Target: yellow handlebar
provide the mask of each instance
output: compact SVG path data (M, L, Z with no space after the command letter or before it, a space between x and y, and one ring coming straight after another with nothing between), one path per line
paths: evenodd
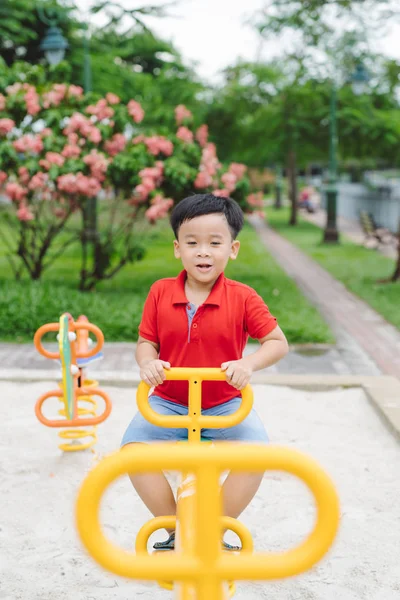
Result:
M137 407L145 419L154 425L169 428L188 428L188 441L200 441L201 435L201 429L210 428L216 429L232 427L243 421L251 411L253 404L253 394L250 384L241 390L242 402L239 408L235 413L225 416L206 416L201 414L201 385L203 381L226 381L226 374L217 368L173 368L164 371L167 380L182 380L189 381L188 416L167 416L161 415L152 409L148 400L149 385L142 381L138 386L137 395Z
M292 449L269 446L234 445L222 442L214 447L197 444L188 444L183 453L181 447L173 445L163 447L139 444L108 456L89 473L79 491L76 513L78 531L84 545L99 564L110 571L123 577L146 580L202 581L210 577L214 581L279 579L296 575L307 570L320 560L330 547L335 537L339 522L339 500L332 481L315 460ZM149 556L142 551L136 555L117 546L104 535L99 520L101 498L109 484L124 474L158 472L163 469L185 471L191 470L196 474L198 498L195 515L198 546L209 550L205 557L215 556L215 560L202 560L197 556L173 552ZM239 555L220 552L221 508L219 502L219 475L226 470L242 472L250 469L254 472L277 470L287 472L303 480L314 496L317 509L316 520L312 531L297 547L276 553L253 554L249 552L243 552Z

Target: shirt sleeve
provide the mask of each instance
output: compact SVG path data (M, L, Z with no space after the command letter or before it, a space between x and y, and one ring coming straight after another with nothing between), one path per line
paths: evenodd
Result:
M277 320L270 312L263 299L254 290L253 289L246 300L245 311L246 330L251 338L259 340L269 334L277 325Z
M145 339L155 343L159 344L158 327L157 297L153 288L151 288L144 305L141 322L139 325L139 335Z

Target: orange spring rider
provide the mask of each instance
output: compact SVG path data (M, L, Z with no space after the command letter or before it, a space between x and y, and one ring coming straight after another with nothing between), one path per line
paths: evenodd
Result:
M75 451L90 448L97 442L96 426L109 416L112 406L108 395L97 387L99 382L92 380L83 380L83 363L93 361L99 354L104 342L104 336L100 329L88 321L86 317L81 315L76 322L70 314L66 313L60 316L59 323L51 323L44 325L37 330L34 337L34 343L37 350L47 358L60 360L62 369L62 380L59 384L59 388L43 394L37 401L35 407L35 413L40 422L49 427L66 428L59 433L60 438L71 441L60 444L59 448L65 451ZM57 413L64 418L58 419L49 419L43 414L42 409L44 402L50 398L58 398L63 405ZM45 349L42 344L42 337L49 332L58 332L57 338L59 348L59 352L51 352ZM97 416L97 409L96 396L104 399L105 407L103 413ZM89 337L89 332L93 333L97 343L90 349L92 341ZM89 426L91 429L83 429ZM77 443L80 438L82 442Z

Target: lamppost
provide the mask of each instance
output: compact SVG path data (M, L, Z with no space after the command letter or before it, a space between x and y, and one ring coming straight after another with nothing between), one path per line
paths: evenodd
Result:
M275 201L274 208L279 210L282 206L282 189L283 185L282 178L282 169L280 165L278 165L275 170Z
M37 9L40 20L44 23L49 26L43 39L39 47L41 51L43 51L49 64L55 66L63 60L66 50L69 46L68 42L63 36L61 30L57 27L58 17L56 10L49 8L45 8L39 5Z
M338 144L337 125L336 115L337 111L337 92L335 83L333 81L330 102L330 132L329 155L329 169L328 184L325 189L327 202L327 219L323 237L324 243L337 243L339 240L339 233L337 227L337 198L338 194L337 185L337 148ZM369 80L369 75L362 63L358 63L355 70L350 79L354 94L359 95L364 93Z
M38 10L39 18L49 27L43 40L40 45L40 49L45 53L46 58L51 65L58 65L64 57L68 44L57 25L59 17L56 10L45 10L44 7L39 5ZM84 206L86 225L84 233L88 241L92 243L93 247L93 253L95 253L96 243L98 239L97 222L97 197L88 198ZM83 80L85 93L92 91L92 77L89 44L89 37L88 26L86 23L81 26L85 31L83 39L84 62L83 63Z

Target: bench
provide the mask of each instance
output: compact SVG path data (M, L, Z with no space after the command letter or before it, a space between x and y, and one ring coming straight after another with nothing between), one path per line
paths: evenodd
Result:
M387 245L388 244L393 244L397 241L395 237L388 229L380 227L376 222L372 214L368 213L365 211L360 211L360 221L365 237L364 245L369 248L377 248L381 244Z

